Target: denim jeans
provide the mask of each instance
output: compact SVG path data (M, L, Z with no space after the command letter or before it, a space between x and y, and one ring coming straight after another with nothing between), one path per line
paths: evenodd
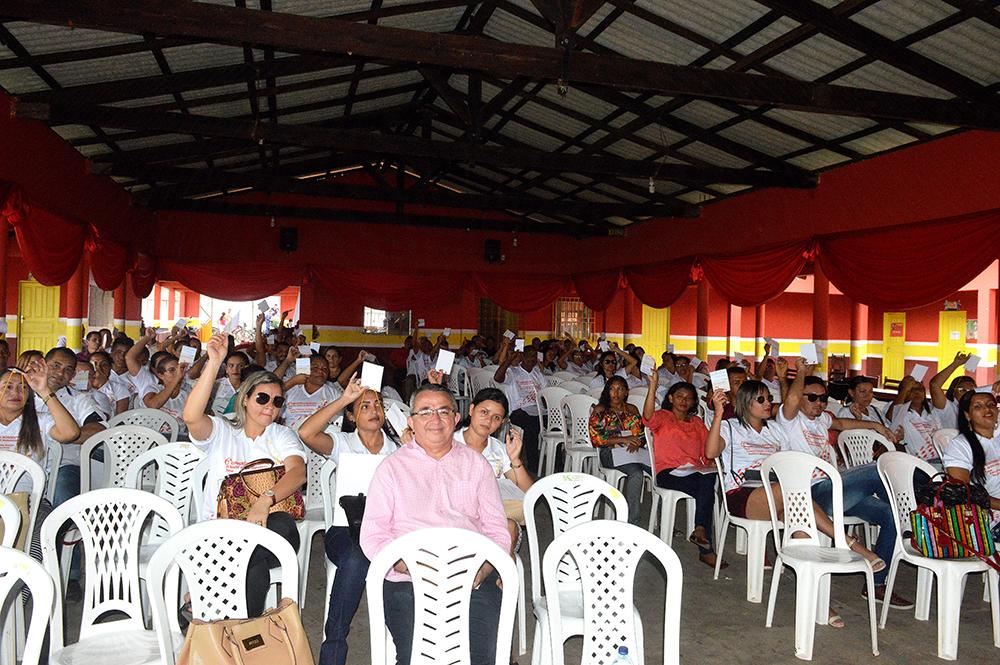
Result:
M470 665L495 665L496 645L502 592L497 586L498 574L494 571L471 593L471 605L469 615ZM396 665L410 665L415 620L413 586L411 582L395 582L385 581L383 591L386 624L392 636L396 649Z
M885 584L895 544L896 532L896 521L893 515L885 489L878 474L875 463L870 463L865 465L844 470L841 474L843 489L843 509L845 515L861 518L869 523L880 527L879 535L873 551L886 562L886 569L874 574L875 585ZM812 485L812 498L828 515L832 509L832 482L827 478Z
M599 459L602 467L616 469L626 475L624 493L628 506L628 523L639 526L640 518L642 489L644 480L644 473L651 473L650 466L638 463L630 463L619 466L613 465L613 455L610 447L599 447Z
M57 507L66 501L80 494L80 485L81 473L80 466L75 464L67 464L59 468L53 498L53 507ZM72 561L69 576L70 580L80 581L80 545L73 547ZM59 540L62 541L63 537L68 529L64 529L59 535Z
M669 474L672 469L664 469L656 475L656 483L659 488L681 491L695 498L695 525L704 528L707 540L711 543L713 539L713 522L715 498L716 474L707 474L695 473L684 476L677 476ZM705 548L698 545L700 554L705 555L713 552L713 547Z
M320 665L345 665L347 661L347 639L353 618L358 608L365 587L366 577L370 563L358 544L351 538L347 527L330 527L324 537L326 556L337 567L331 591L329 607L325 628L325 637L320 650Z
M262 547L256 547L249 560L246 577L246 596L248 613L248 617L259 617L265 610L266 597L271 583L270 574L270 569L279 563L273 553ZM266 527L282 537L291 544L293 549L297 551L299 547L299 532L295 521L288 512L278 511L269 514Z

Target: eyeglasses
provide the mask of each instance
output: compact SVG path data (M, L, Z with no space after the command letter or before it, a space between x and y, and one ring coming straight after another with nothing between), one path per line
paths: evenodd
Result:
M819 401L825 403L829 402L829 397L827 393L819 394L811 393L807 393L803 396L810 402L814 402Z
M273 397L266 393L260 392L256 394L255 399L256 403L263 406L269 404L267 403L272 402L275 408L281 408L285 403L285 397L278 395Z
M760 404L769 403L773 403L773 397L769 394L767 395L759 395L755 397L755 401Z
M602 364L615 364L615 359L611 358L602 361Z
M433 416L443 419L448 418L456 412L450 407L441 407L436 409L430 408L425 408L418 411L412 412L411 416L425 420L429 419Z

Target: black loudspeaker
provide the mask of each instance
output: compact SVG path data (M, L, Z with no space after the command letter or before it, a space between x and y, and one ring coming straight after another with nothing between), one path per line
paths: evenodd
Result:
M502 263L501 246L500 241L495 239L486 239L484 245L484 255L486 263Z
M298 229L294 227L281 227L279 231L279 248L283 251L289 252L298 250Z

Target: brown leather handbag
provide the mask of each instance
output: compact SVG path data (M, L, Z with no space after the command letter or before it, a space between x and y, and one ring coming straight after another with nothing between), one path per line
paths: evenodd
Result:
M285 473L285 466L277 465L272 459L263 458L247 463L238 473L227 476L222 482L218 496L218 506L217 513L219 518L246 520L253 503L265 492L272 489ZM304 519L305 506L301 490L296 490L292 495L276 503L270 508L269 513L281 511L289 513L295 520Z
M283 598L276 609L267 610L260 618L223 620L209 622L193 620L187 630L186 636L176 661L177 665L314 665L312 651L302 625L298 605L289 598Z

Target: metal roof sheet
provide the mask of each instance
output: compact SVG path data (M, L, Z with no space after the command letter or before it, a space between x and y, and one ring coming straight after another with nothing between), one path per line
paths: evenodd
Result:
M975 17L913 44L910 48L984 85L991 85L1000 82L1000 28L986 23Z
M695 141L680 148L679 152L690 155L704 162L717 166L732 168L745 168L751 164L733 155L700 142Z
M772 156L778 156L808 147L812 145L795 137L778 131L752 120L746 120L717 132L718 134Z
M671 112L672 116L685 120L703 128L708 128L733 118L736 114L710 102L698 100L693 100Z
M239 47L217 44L201 43L163 49L164 56L172 72L179 72L196 70L229 65L242 64L244 60L243 49Z
M25 22L13 21L4 23L4 26L27 51L33 55L95 48L142 41L142 37L132 35L56 25L47 25Z
M886 129L846 142L842 145L865 155L869 155L898 147L916 141L914 137L891 128Z
M817 34L768 59L766 64L800 80L816 80L841 67L862 57L864 54L823 34Z
M725 41L751 23L755 21L767 12L767 8L755 2L726 0L637 0L636 5L648 10L710 39L718 43Z
M788 163L809 170L821 170L846 161L850 161L848 156L825 149L821 149L807 153L788 159Z
M509 43L517 43L551 47L554 43L554 38L552 34L507 12L501 7L496 10L485 27L483 32L487 36Z
M786 124L806 131L820 138L833 139L862 130L875 125L875 121L865 118L811 113L784 109L771 109L765 114Z
M620 16L597 37L597 43L606 46L621 55L632 58L676 64L688 64L706 52L706 48L661 28L632 14L627 13Z
M378 23L379 25L402 28L427 32L447 32L455 29L466 8L462 6L455 6L429 11L414 12L414 13L381 18Z
M17 68L0 70L0 86L6 91L14 95L32 92L49 90L49 87L31 68L26 67L22 68Z
M952 98L954 95L936 86L880 61L876 61L837 79L835 83L842 85L865 88L889 92L907 94L929 97Z
M44 69L54 77L59 84L65 87L83 85L105 81L162 75L162 71L151 53L142 52L134 54L71 62L49 64ZM137 90L137 94L142 94L142 90Z
M895 41L929 26L955 13L958 9L938 0L922 0L918 3L911 0L882 0L851 15L851 20Z

